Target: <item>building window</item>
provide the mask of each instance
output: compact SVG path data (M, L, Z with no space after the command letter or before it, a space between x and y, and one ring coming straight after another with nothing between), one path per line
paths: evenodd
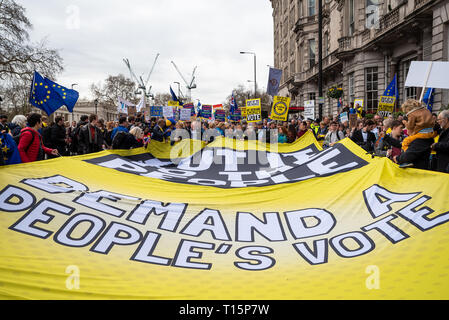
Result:
M365 5L365 28L371 29L372 27L378 28L379 20L379 9L380 7L379 0L366 0Z
M348 75L348 93L349 101L347 102L351 103L354 102L355 98L354 78L354 73L352 73Z
M365 68L365 90L366 94L365 103L365 110L373 113L377 111L378 103L378 67L374 67L370 68Z
M408 99L416 99L417 97L417 88L415 87L405 87L404 90L404 101ZM409 61L405 61L403 65L404 67L404 84L407 77L411 63L412 60L407 60Z
M292 76L295 72L296 73L295 67L295 63L293 60L290 64L290 73Z
M349 3L349 36L351 36L354 34L355 28L355 4L354 0L350 0Z
M315 64L316 50L316 46L315 39L309 39L309 67L312 68Z
M316 93L314 92L312 92L308 94L308 100L311 101L315 101L316 99Z
M311 16L315 15L316 14L315 11L316 10L315 7L316 7L315 2L317 1L313 0L308 0L308 15Z

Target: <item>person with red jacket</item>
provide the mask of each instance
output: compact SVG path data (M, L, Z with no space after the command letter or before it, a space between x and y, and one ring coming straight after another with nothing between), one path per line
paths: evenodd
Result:
M22 163L25 163L37 161L44 160L44 153L50 155L59 156L59 153L57 149L52 149L48 148L43 145L42 138L38 131L38 130L42 128L42 115L35 113L31 113L27 119L28 127L26 127L21 130L19 143L18 147Z

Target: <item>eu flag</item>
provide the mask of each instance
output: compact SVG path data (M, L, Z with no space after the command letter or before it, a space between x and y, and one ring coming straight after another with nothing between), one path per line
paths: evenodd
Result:
M12 136L6 133L0 133L0 155L2 158L0 162L0 163L4 163L6 165L18 164L22 162L21 160L19 151L17 146Z
M395 96L397 101L398 99L397 81L397 77L395 74L394 78L386 89L384 93L384 96Z
M42 77L39 73L35 71L30 92L29 102L34 106L44 111L49 115L53 113L62 106L65 105L70 112L73 112L73 109L79 97L79 93L77 91L66 88L46 78Z
M431 113L433 109L434 97L434 92L435 92L434 88L428 88L428 89L425 94L423 98L423 102L426 104L427 108Z

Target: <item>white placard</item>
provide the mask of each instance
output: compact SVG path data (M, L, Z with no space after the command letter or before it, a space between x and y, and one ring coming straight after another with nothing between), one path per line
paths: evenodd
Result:
M348 113L346 112L342 113L340 115L340 121L341 123L348 122L349 122L349 120Z
M163 109L163 116L167 118L173 118L174 114L173 111L173 107L171 106L164 106Z
M309 100L311 101L305 101L304 104L304 115L305 119L310 119L314 120L315 118L315 101L313 100Z
M441 61L412 61L409 70L405 84L405 87L423 87L430 88L449 89L449 80L448 76L449 72L449 62ZM429 70L430 65L431 69L427 83L426 82L426 76Z
M180 109L180 120L183 121L190 121L191 119L191 109Z

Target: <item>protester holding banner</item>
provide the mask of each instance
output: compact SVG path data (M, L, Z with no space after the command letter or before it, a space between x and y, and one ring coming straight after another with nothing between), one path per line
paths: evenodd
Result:
M160 119L157 121L157 125L154 127L152 135L152 139L156 141L163 142L164 142L165 138L165 132L166 122L164 119Z
M88 119L89 119L89 123L81 128L79 136L79 146L80 154L86 154L98 152L103 150L103 135L101 131L97 126L97 115L91 114Z
M333 120L330 124L329 130L324 139L323 147L331 147L336 143L345 138L345 136L343 132L339 130L338 123L334 121Z
M403 131L404 127L403 123L397 120L394 120L389 127L391 127L391 133L385 133L385 131L381 132L379 142L375 148L375 155L382 157L387 157L391 159L396 156L400 156L401 152L403 138Z
M375 126L375 122L371 120L367 120L364 124L362 129L356 130L354 132L351 137L352 140L358 145L368 152L374 152L374 145L376 141L376 137L375 136L371 131Z
M18 147L22 163L26 163L31 162L44 160L45 154L50 155L58 156L59 154L58 149L52 149L48 148L43 145L42 137L38 131L38 130L42 128L42 116L36 113L32 113L27 119L28 127L22 129L20 134L20 138Z
M436 150L437 162L437 171L442 172L449 173L449 110L443 110L438 116L437 120L442 130L439 133L439 138L438 142L432 145L432 150Z

